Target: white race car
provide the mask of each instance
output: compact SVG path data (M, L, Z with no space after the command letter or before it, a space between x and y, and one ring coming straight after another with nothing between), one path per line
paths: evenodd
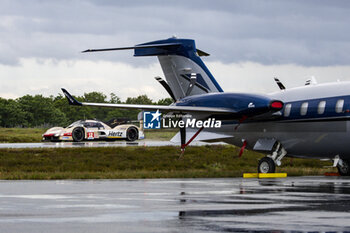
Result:
M80 142L86 140L109 140L124 139L128 141L134 141L140 139L144 139L144 134L142 130L138 127L134 125L128 124L117 125L116 127L112 128L106 124L100 121L94 120L80 120L73 123L66 128L60 127L54 127L47 130L42 136L43 141L69 141Z

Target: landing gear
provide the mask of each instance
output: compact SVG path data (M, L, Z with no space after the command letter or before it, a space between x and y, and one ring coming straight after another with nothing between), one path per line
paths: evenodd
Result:
M287 152L279 142L277 142L275 148L275 149L271 155L268 155L260 160L259 162L258 169L258 173L274 173L276 169L276 165L279 166L281 165L281 161L283 158L287 153Z
M337 165L337 167L338 171L341 176L350 176L350 161L346 160L344 160L340 159Z
M275 171L275 162L269 157L265 157L259 160L258 170L258 173L274 173Z

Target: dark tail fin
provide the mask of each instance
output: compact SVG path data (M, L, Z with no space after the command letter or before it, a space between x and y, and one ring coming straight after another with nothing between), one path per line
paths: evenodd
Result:
M187 96L215 92L224 92L199 56L209 56L209 54L196 48L194 40L188 39L169 38L169 39L155 41L137 45L132 47L97 49L89 49L82 52L89 52L110 51L119 50L134 49L134 56L157 56L162 67L166 82L172 93L171 95L168 90L167 90L171 97L177 100Z

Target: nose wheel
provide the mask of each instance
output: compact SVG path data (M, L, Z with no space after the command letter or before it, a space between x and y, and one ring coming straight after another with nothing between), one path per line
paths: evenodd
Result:
M258 173L275 173L276 168L275 163L270 157L265 157L259 160L258 169Z

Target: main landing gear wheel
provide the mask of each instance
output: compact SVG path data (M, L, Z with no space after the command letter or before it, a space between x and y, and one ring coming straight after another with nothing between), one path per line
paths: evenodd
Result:
M132 127L131 127L127 129L126 136L126 140L129 141L134 141L138 139L138 130L136 128Z
M81 127L76 127L78 128L74 128L72 132L72 137L74 142L79 142L83 141L85 137L85 133L83 128Z
M341 176L350 176L350 164L349 160L342 160L342 162L340 163L338 163L337 167L338 171Z
M265 157L259 160L258 170L258 173L274 173L275 171L275 163L272 158L267 157Z

